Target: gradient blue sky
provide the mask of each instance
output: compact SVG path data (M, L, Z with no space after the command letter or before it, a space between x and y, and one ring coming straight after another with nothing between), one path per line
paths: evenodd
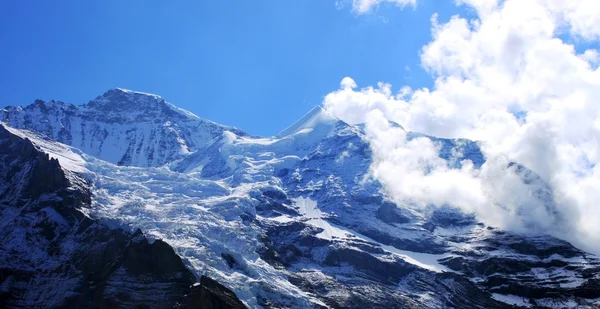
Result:
M334 0L198 1L4 1L0 2L0 105L27 105L37 98L54 99L82 105L110 88L120 87L159 94L169 101L204 118L239 127L255 135L272 135L289 125L321 101L326 94L337 89L342 78L349 75L361 86L373 85L380 81L388 82L398 88L404 85L418 87L431 85L432 79L420 68L419 49L430 40L431 15L439 12L441 22L460 11L451 0L421 0L416 8L408 7L403 10L385 4L372 13L359 16L352 12L350 3L339 9Z

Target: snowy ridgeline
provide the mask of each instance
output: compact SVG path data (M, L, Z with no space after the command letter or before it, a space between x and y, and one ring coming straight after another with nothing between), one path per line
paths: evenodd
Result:
M318 107L278 135L267 138L250 137L241 131L200 119L165 102L160 97L122 90L112 90L86 105L78 107L57 102L41 102L25 108L8 108L4 121L12 126L37 132L9 129L13 133L31 140L68 170L83 175L92 184L92 207L86 210L88 215L112 226L143 230L149 236L169 243L198 275L207 275L228 286L250 307L265 306L307 308L318 306L335 307L357 306L376 307L391 303L434 308L457 307L503 307L508 303L526 307L534 304L529 299L552 306L589 305L599 296L591 292L587 298L572 292L596 277L584 275L598 267L595 258L551 237L522 237L488 227L455 210L417 210L405 205L398 207L385 199L379 184L367 176L371 162L370 149L360 127L350 126ZM454 143L450 140L435 139L449 153L466 153L451 147L468 147L473 160L481 163L482 157L475 143ZM560 297L545 297L544 290L550 289ZM444 158L456 163L460 158Z
M6 107L0 116L0 120L13 127L38 132L55 141L76 147L88 154L109 162L120 165L139 166L159 166L177 159L198 149L227 130L243 135L242 131L235 128L223 126L196 116L167 102L159 96L121 89L113 89L84 105L78 106L57 101L38 101L26 107Z

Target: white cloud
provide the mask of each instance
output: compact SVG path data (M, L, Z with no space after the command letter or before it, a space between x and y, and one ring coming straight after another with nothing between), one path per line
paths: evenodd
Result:
M582 59L588 62L592 65L597 65L600 61L600 55L598 51L593 49L588 49L581 55Z
M323 103L325 108L331 113L335 115L343 115L343 119L348 122L353 124L366 122L368 113L373 110L381 110L385 115L389 115L391 119L403 119L408 107L399 95L392 95L391 85L383 83L379 83L377 88L370 87L355 91L357 87L356 83L351 78L347 77L342 80L339 90L331 93L326 96Z
M358 14L364 14L369 12L378 7L382 3L390 3L402 8L408 5L416 6L416 0L352 0L352 10ZM335 5L339 6L339 0Z
M420 207L425 207L431 204L443 205L451 198L457 203L463 205L483 205L486 199L482 192L477 176L477 172L472 168L472 164L467 164L461 170L452 170L447 167L446 161L439 157L437 145L427 138L408 139L405 131L401 128L391 126L383 114L378 109L368 114L366 131L373 151L373 163L371 170L374 176L387 186L393 198L398 202L415 203Z
M421 65L435 77L433 89L404 89L394 93L390 84L380 83L375 87L358 88L352 78L344 78L340 89L325 96L324 107L333 114L351 123L366 122L375 158L372 171L396 200L416 204L449 204L477 213L481 218L507 227L532 228L557 234L583 247L600 252L600 205L595 204L600 198L600 85L597 50L592 49L580 54L561 38L569 35L577 41L594 41L600 39L600 1L578 0L460 0L459 4L473 7L478 17L470 20L457 15L442 25L432 16L432 41L421 50ZM423 140L407 140L402 130L389 127L382 119L394 121L410 130L443 137L463 137L485 141L484 151L489 161L478 171L468 164L460 170L450 170L437 157L435 145ZM507 167L510 160L521 163L537 173L552 189L557 210L550 209L531 194L539 188L523 184L513 167ZM378 1L366 1L362 8L372 8Z
M571 0L567 1L555 0L547 0L549 7L553 8L557 14L562 14L562 17L569 26L572 33L578 35L587 40L596 39L600 39L600 20L597 15L600 10L600 2L595 0Z

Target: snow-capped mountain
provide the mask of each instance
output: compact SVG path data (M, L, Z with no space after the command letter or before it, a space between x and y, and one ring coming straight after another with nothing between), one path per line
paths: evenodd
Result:
M371 150L361 127L348 125L318 107L274 137L252 137L237 129L218 125L180 110L156 96L124 90L112 90L86 105L78 107L56 102L38 102L25 108L9 107L4 112L8 133L27 139L57 162L91 192L89 206L80 208L81 213L106 226L131 234L139 228L149 239L158 239L172 247L193 274L212 278L233 291L249 308L505 308L511 305L522 307L593 307L600 297L600 260L551 236L522 236L479 223L473 216L449 207L440 207L423 210L406 205L397 205L387 200L379 183L369 177ZM476 142L429 137L441 147L440 156L452 167L458 167L463 158L471 160L477 169L486 162ZM508 166L526 182L535 187L536 197L545 201L551 196L531 171L515 163ZM3 179L6 189L14 185ZM424 135L409 133L410 139Z
M244 135L241 130L220 125L200 118L187 111L174 106L158 96L118 88L109 91L84 105L78 106L57 101L46 101L37 100L32 104L25 107L6 106L0 116L0 120L16 128L25 129L41 133L53 140L76 147L89 154L101 159L118 165L139 166L160 166L197 150L226 130Z

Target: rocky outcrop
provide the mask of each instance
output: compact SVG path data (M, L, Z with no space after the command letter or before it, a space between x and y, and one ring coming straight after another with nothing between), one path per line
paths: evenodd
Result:
M405 223L410 222L410 218L404 215L400 209L394 204L390 202L385 201L380 206L377 211L376 218L384 222L389 224L398 223Z
M505 305L493 299L490 293L474 284L463 276L451 273L438 273L420 268L394 256L377 245L358 239L339 241L315 237L315 227L299 222L292 222L284 224L267 224L264 228L268 231L263 240L263 248L259 252L264 260L277 267L285 267L291 270L299 268L303 265L319 265L319 272L307 270L289 272L289 282L318 297L328 306L332 308L394 308L504 308ZM266 302L265 307L276 307L281 304ZM436 292L436 297L426 297L432 290Z
M203 275L200 280L200 284L192 287L190 292L176 308L181 309L185 308L204 309L244 309L246 307L236 296L233 292L216 281Z
M491 230L488 237L477 240L468 240L473 246L473 251L454 251L455 255L439 261L456 272L460 273L478 283L481 288L493 293L515 296L527 300L531 305L541 306L550 302L570 299L577 303L579 307L590 307L583 299L593 300L600 297L600 260L593 256L584 253L566 242L546 236L533 236L528 238L500 231Z

